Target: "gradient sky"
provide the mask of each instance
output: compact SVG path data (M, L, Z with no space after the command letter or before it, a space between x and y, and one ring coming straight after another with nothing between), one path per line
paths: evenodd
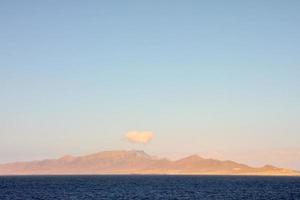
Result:
M21 1L1 0L0 5L0 162L57 157L66 154L83 154L106 150L131 149L142 149L151 154L174 158L193 153L223 159L232 159L254 165L268 163L300 170L300 0L244 1L51 1ZM156 136L148 145L130 144L122 138L127 131L152 131Z

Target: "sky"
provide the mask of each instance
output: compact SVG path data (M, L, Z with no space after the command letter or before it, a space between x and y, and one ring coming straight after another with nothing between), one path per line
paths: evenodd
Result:
M67 154L81 155L100 151L133 149L144 150L150 154L176 159L189 154L194 154L221 159L230 159L256 166L262 165L267 163L300 170L300 55L300 0L246 1L191 1L157 1L92 1L46 1L27 1L1 0L0 5L0 163L22 160L30 160L58 157ZM126 136L135 133L147 134L152 141L141 139L142 143L127 141Z

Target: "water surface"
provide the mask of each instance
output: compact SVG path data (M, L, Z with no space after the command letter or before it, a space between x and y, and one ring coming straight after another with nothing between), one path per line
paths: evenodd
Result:
M300 177L258 177L236 176L133 176L124 176L14 176L0 177L0 199L3 200L62 200L82 200L105 199L121 199L125 200L140 199L147 199L151 200L160 199L177 199L224 200L241 200L245 199L262 200L300 200Z

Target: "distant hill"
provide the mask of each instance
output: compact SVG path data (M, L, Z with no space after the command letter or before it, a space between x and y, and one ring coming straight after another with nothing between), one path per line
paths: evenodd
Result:
M299 172L292 170L279 168L268 165L258 168L252 167L232 161L223 161L212 159L206 159L196 155L189 156L179 160L173 161L166 159L159 159L151 156L142 151L106 151L84 156L65 156L58 159L52 159L27 162L19 162L4 164L0 165L0 175L31 175L54 174L178 174L229 175L300 175Z

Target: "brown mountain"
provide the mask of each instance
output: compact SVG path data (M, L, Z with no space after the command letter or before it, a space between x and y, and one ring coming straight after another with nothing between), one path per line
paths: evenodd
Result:
M234 175L300 175L300 173L292 170L284 169L268 165L260 168L256 168L231 161L223 161L212 159L206 159L197 155L193 155L179 160L173 161L155 158L142 151L105 151L99 153L76 157L72 156L65 156L58 159L52 159L28 162L19 162L4 164L0 165L0 175L15 175L38 174L214 174L219 175L223 174Z

